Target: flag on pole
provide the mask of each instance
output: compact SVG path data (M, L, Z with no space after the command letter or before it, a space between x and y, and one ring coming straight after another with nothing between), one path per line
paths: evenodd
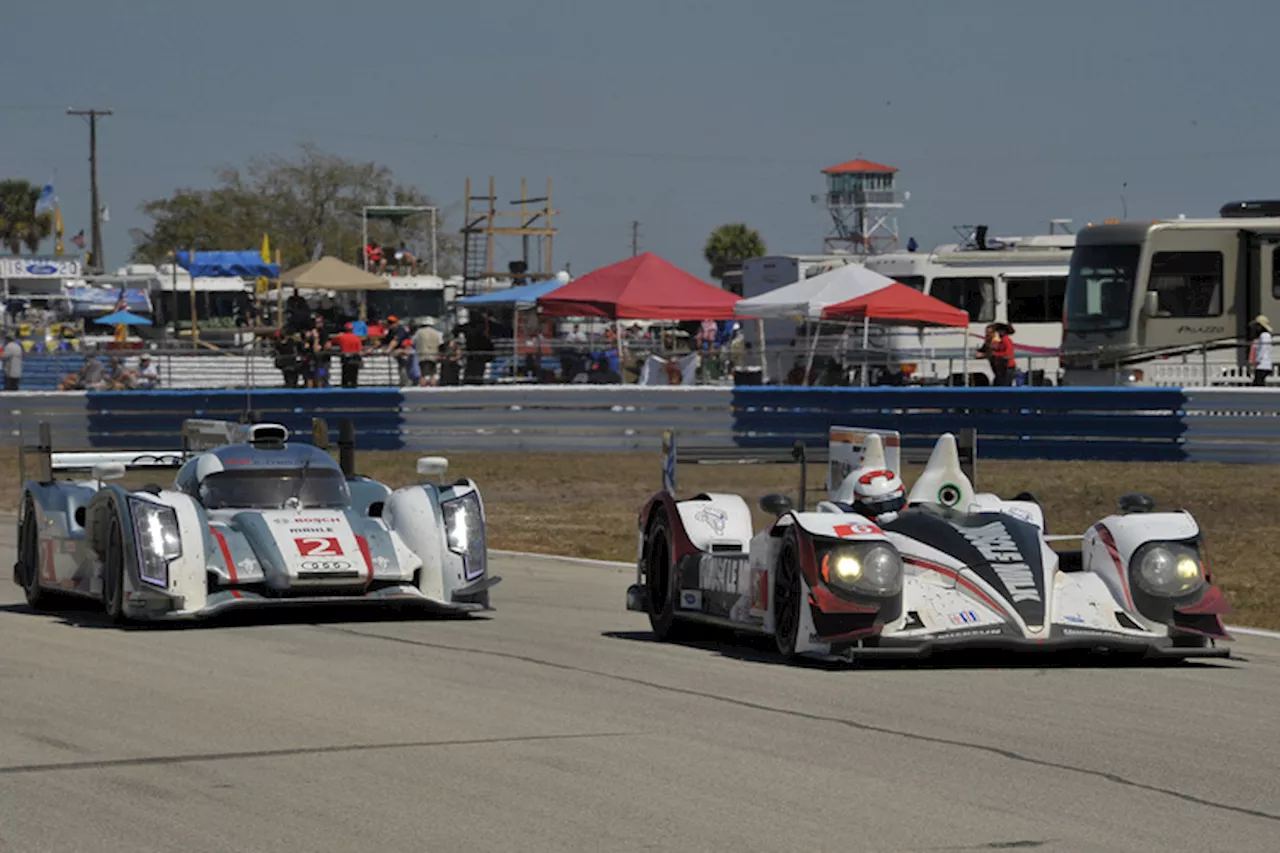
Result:
M40 194L37 200L34 211L37 216L54 211L57 205L57 201L52 183L43 186Z
M80 250L84 250L86 243L84 231L82 228L76 235L71 238L70 242Z
M126 286L122 283L113 309L113 313L117 312L126 311L128 306L127 299Z
M109 207L104 204L101 209L100 216L100 222L109 222L110 218Z
M63 239L64 230L63 221L60 211L60 206L55 207L55 224L56 246L55 251L57 256L62 256L65 251Z
M271 262L270 248L268 235L264 233L261 249L261 259L265 265ZM268 280L264 277L257 277L257 294L265 294L268 289Z

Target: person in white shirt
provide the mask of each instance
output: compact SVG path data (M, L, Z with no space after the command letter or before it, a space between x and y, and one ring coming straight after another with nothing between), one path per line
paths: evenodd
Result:
M1252 340L1249 356L1249 361L1253 371L1253 386L1266 386L1268 378L1272 372L1272 331L1268 317L1260 314L1254 319L1250 329Z
M19 390L23 369L23 363L24 351L22 346L13 336L6 336L3 351L3 361L4 391L15 391Z

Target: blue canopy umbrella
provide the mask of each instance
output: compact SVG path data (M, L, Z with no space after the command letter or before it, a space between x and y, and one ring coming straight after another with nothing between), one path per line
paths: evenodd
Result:
M104 325L153 325L151 320L128 311L123 310L96 318L95 322Z

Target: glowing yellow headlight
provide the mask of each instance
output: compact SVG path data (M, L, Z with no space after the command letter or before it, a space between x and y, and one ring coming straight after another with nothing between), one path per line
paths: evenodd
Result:
M1181 579L1190 579L1199 576L1200 572L1199 564L1192 558L1184 556L1177 561L1175 568L1176 575Z
M842 555L835 560L834 565L834 573L840 580L848 582L856 581L862 575L862 567L858 560L854 557L849 555Z

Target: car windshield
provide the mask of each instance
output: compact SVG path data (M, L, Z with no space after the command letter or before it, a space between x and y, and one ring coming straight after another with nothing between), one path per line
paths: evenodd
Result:
M345 508L349 503L349 493L344 477L337 470L312 468L305 470L299 468L232 470L213 473L206 477L200 487L201 502L207 509L234 508L257 509L280 509L295 495L299 500L299 508Z
M1065 331L1073 332L1116 331L1128 328L1140 250L1139 245L1088 245L1076 247L1073 253L1067 287L1065 310Z

